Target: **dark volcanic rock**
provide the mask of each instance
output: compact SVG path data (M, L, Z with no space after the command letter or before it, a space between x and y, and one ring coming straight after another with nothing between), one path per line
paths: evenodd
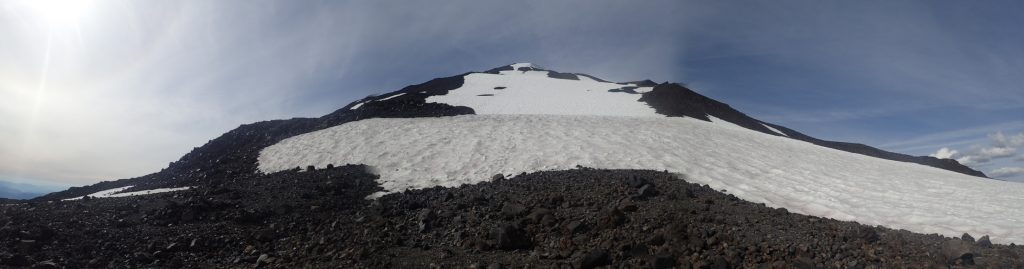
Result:
M704 186L688 183L667 173L650 171L581 169L523 174L510 179L452 188L433 188L388 195L369 201L364 197L381 190L365 167L349 165L309 172L287 171L245 180L226 180L219 191L194 191L80 201L8 205L0 216L0 236L17 240L39 240L40 245L23 254L15 240L0 246L0 267L25 267L49 260L64 268L255 268L461 268L474 263L483 268L500 264L507 268L543 268L605 264L628 268L903 268L1018 268L1024 264L1024 248L993 244L989 249L961 240L798 215L739 200ZM655 186L663 194L641 199L632 198L643 185ZM180 223L177 215L189 208L195 212L190 222ZM244 223L233 220L243 215L256 215ZM125 219L122 227L107 226L117 219ZM619 210L625 204L635 206L635 210Z
M964 233L961 237L962 240L967 242L974 243L975 241L975 240L972 236L967 233Z
M523 215L527 212L527 208L521 204L515 203L505 203L502 208L501 212L506 218L510 218L517 217Z
M611 257L610 253L606 250L595 250L586 254L581 260L579 268L584 269L589 269L596 268L600 266L611 265Z
M674 83L663 83L654 87L652 91L643 94L639 101L645 102L656 110L660 114L679 117L691 117L710 122L709 115L749 129L772 135L779 135L766 126L770 126L784 133L791 138L808 142L821 146L883 159L921 164L974 176L986 177L982 172L974 170L953 160L936 158L927 156L913 156L890 152L861 144L821 140L781 126L762 122L732 108L726 104L699 94L682 85Z
M532 243L529 236L522 230L512 225L505 224L500 226L493 231L493 239L495 240L496 244L495 244L498 249L504 250L527 249L532 247Z
M553 71L549 71L548 73L548 77L559 79L578 80L580 80L579 79L576 74L568 73L562 73Z
M976 243L977 246L983 248L991 248L992 246L992 244L988 235L984 235L986 236L982 236Z

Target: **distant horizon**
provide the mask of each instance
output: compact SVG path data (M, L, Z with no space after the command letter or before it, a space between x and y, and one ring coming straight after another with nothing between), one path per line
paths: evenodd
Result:
M1024 47L1020 2L899 1L815 2L786 0L758 3L687 1L562 1L423 3L334 2L302 3L288 1L136 2L121 0L86 0L60 5L50 1L13 0L0 3L0 40L0 124L0 180L80 186L103 181L137 177L156 172L198 146L244 123L298 117L319 117L370 94L379 94L436 78L523 61L564 72L585 73L613 81L651 80L683 83L702 94L725 103L757 119L785 126L821 139L860 143L899 153L956 159L995 178L1024 183L1024 90Z

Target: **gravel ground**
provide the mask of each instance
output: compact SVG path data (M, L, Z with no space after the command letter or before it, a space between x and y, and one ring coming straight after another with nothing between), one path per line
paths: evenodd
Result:
M51 268L569 268L1024 268L1024 247L991 244L986 238L949 238L794 214L737 199L733 196L658 171L577 169L526 174L458 188L435 188L388 195L373 201L363 197L381 190L364 166L349 165L313 171L287 171L257 177L207 181L193 190L124 198L90 199L66 202L37 202L0 206L0 236L0 267Z

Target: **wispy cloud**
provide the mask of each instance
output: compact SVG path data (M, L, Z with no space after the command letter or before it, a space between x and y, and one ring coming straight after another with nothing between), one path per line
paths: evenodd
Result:
M824 137L838 137L853 124L870 127L876 141L892 141L885 148L931 151L944 146L965 153L964 146L977 143L996 130L1012 130L996 123L1015 121L1024 101L1019 70L1024 70L1024 50L1018 46L1024 39L1015 34L1019 20L993 26L984 18L1017 18L1014 9L1001 5L965 5L955 2L872 1L842 2L773 1L769 3L741 3L722 1L489 1L408 2L399 5L382 1L192 1L186 2L98 0L91 13L83 15L76 27L50 27L7 1L0 4L0 110L0 173L78 184L140 175L158 170L192 148L240 124L268 119L323 115L355 99L434 78L520 61L531 61L558 70L588 73L613 80L653 79L657 81L692 82L701 91L754 115L798 129L817 128ZM891 139L896 131L907 132L901 124L874 125L869 120L883 118L920 122L907 113L936 108L963 109L996 116L947 120L944 126L980 126L912 139ZM990 111L1017 108L1010 113Z
M956 126L951 130L919 136L907 139L899 139L892 142L880 144L879 146L885 148L900 152L918 152L924 150L928 151L943 147L968 146L975 144L987 143L987 136L999 130L1019 130L1024 129L1024 121L1010 121L1000 123L964 128L955 128Z
M1017 176L1024 175L1024 167L1004 167L1002 168L996 169L990 172L991 176L998 177L1012 177Z
M984 164L996 159L1014 157L1017 151L1016 148L1000 147L994 147L992 148L982 148L970 151L964 154L956 154L956 160L962 164L969 165Z
M0 2L0 86L0 173L37 180L79 184L138 176L157 171L193 148L241 124L270 119L323 115L367 94L388 91L434 78L521 61L532 61L556 68L626 80L649 78L670 80L676 76L682 47L674 26L699 11L670 2L650 3L570 1L492 2L463 1L458 3L412 2L399 5L374 1L299 3L279 1L147 2L112 0L96 0L95 5L73 25L49 25L14 2Z
M995 145L1006 148L1016 148L1024 146L1024 132L1014 135L1005 135L1002 131L994 133L988 137L993 141Z

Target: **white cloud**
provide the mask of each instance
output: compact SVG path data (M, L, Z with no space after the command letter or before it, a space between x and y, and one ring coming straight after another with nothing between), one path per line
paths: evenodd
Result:
M1019 147L1024 146L1024 132L1009 136L1005 135L1001 131L996 133L989 136L990 139L994 141L995 145L1003 147L1015 148Z
M935 153L930 155L929 156L941 159L949 159L953 158L957 153L958 155L958 151L949 149L949 148L944 147L940 149Z
M988 148L982 148L959 155L956 159L959 162L966 165L974 165L987 163L993 160L1011 157L1015 156L1016 152L1016 148L1000 147L992 147Z
M1000 178L1005 177L1012 177L1022 175L1024 175L1024 167L1003 167L989 172L990 177L991 176Z
M990 158L1002 158L1014 156L1016 152L1016 148L1006 147L995 147L991 148L982 148L978 155L984 156Z
M987 135L991 147L984 147L979 144L973 145L971 150L962 153L945 147L941 148L936 153L929 155L938 158L952 158L965 165L976 165L985 164L997 159L1003 159L1017 156L1018 148L1024 145L1024 133L1013 135L1006 135L1001 131ZM1014 160L1024 160L1024 157L1019 157Z

